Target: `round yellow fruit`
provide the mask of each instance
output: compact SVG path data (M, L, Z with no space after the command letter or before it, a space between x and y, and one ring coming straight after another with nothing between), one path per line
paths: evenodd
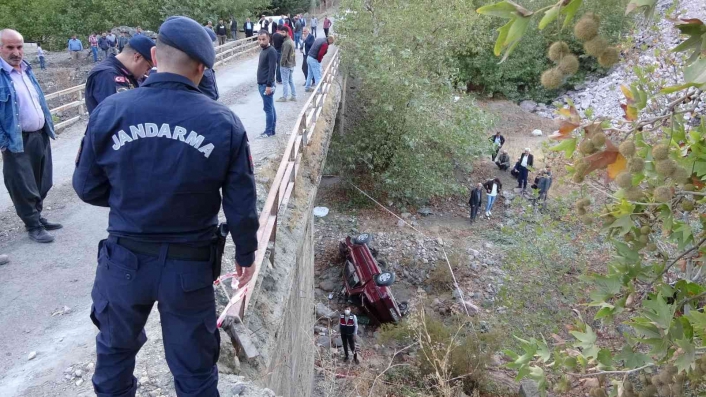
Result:
M552 44L549 48L548 53L548 58L554 62L558 62L564 57L571 54L568 44L562 41L557 41Z
M563 84L564 76L562 72L557 68L553 68L544 72L541 77L541 83L544 88L551 90L559 88Z
M597 36L584 43L584 51L589 55L597 58L608 48L608 44L607 40L600 36Z
M559 61L558 65L558 69L562 72L564 76L569 76L573 75L578 71L579 67L579 60L575 55L571 54L565 56Z

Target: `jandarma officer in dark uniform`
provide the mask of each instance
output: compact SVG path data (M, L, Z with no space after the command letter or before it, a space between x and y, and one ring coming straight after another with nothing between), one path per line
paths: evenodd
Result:
M219 94L216 81L215 71L211 68L207 68L204 72L203 77L200 82L198 88L202 92L210 98L214 100L219 100ZM212 41L212 42L216 42L217 37L213 30L212 30L204 26L204 31L208 34Z
M92 382L97 396L135 396L137 383L133 373L136 355L146 340L144 327L154 302L158 301L167 363L174 377L177 396L217 397L217 363L220 339L217 328L213 286L215 257L212 240L217 226L222 190L224 211L236 248L236 266L242 286L252 278L258 220L256 209L256 191L247 136L241 122L227 107L209 99L196 89L206 67L213 66L215 53L208 36L197 22L185 17L174 17L166 20L160 28L156 46L151 54L159 69L141 87L107 97L91 114L73 178L74 189L83 201L99 206L110 207L108 238L99 244L98 263L92 295L91 318L100 331L96 339L97 363Z
M109 96L119 92L138 87L138 82L153 66L150 50L155 44L149 37L138 35L131 38L120 54L107 58L92 69L87 79L85 93L85 101L88 112L92 113L96 106Z

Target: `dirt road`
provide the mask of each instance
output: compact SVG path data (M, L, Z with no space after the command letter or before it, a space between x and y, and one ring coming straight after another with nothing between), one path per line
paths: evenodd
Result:
M54 186L46 200L44 215L49 219L63 224L64 228L53 233L57 241L46 245L30 242L5 189L0 187L0 252L10 255L11 263L0 267L0 395L5 397L20 396L70 396L93 395L90 378L95 357L94 339L96 331L89 318L90 292L94 277L98 241L106 237L108 210L81 203L71 186L75 155L86 125L83 121L63 131L53 143ZM265 117L256 83L257 51L253 56L217 69L217 79L222 103L228 105L242 121L250 139L256 170L272 161L278 161L295 120L308 96L303 89L304 77L301 71L302 53L297 53L297 67L294 75L299 101L276 104L278 120L276 138L257 138L264 131ZM146 328L149 340L139 355L135 373L141 383L139 395L160 396L174 395L171 377L164 361L158 314L154 311ZM277 86L276 99L281 95L281 85ZM30 354L37 354L30 360Z

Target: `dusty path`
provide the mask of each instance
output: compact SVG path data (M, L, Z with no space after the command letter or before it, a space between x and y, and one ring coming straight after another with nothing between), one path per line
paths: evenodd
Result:
M54 185L45 203L45 217L64 224L64 229L54 232L56 242L44 245L31 242L24 231L5 188L0 188L0 252L10 255L11 263L0 267L0 396L64 396L93 395L90 379L92 364L95 360L94 339L96 331L89 319L90 293L94 277L97 243L106 236L108 210L81 203L73 192L71 181L77 148L85 129L85 123L78 123L63 132L53 143ZM278 161L289 134L308 95L303 89L304 77L301 71L302 54L298 52L294 79L298 93L298 102L275 103L278 117L277 138L262 139L258 137L264 129L265 117L255 79L259 53L216 70L222 103L228 105L242 121L250 139L256 170L273 161ZM147 326L148 342L140 353L135 373L145 384L140 390L140 395L173 395L172 381L164 362L158 315L154 311ZM276 99L281 95L281 85L277 85ZM28 360L30 352L36 352L36 358Z

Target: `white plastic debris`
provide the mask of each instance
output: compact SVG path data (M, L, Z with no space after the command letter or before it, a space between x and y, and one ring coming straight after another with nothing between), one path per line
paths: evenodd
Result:
M329 209L326 207L315 207L313 210L313 212L314 216L319 217L324 217L329 214Z

